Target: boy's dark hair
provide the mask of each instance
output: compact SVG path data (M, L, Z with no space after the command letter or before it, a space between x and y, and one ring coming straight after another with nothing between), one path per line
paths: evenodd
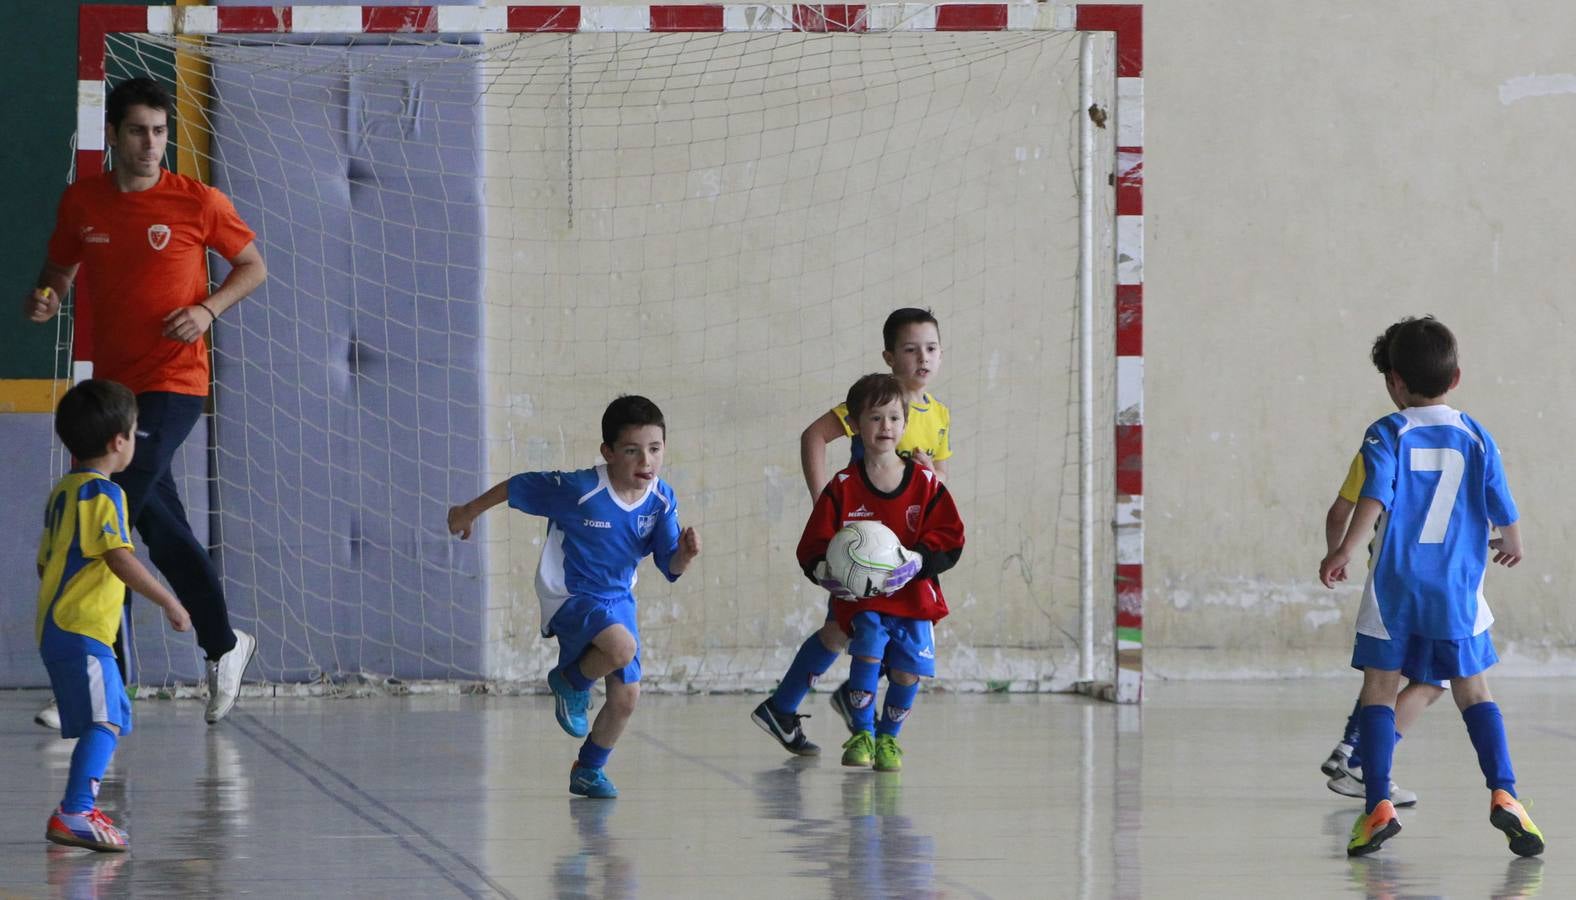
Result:
M117 435L129 435L135 425L137 406L135 397L129 389L117 382L103 379L89 379L75 385L63 395L57 407L54 425L56 433L73 457L78 460L93 459L104 455L108 446Z
M1402 323L1398 322L1388 327L1382 334L1375 339L1371 348L1370 359L1380 375L1388 375L1391 370L1389 352L1389 342L1400 328Z
M1439 397L1449 391L1458 370L1456 341L1449 329L1431 315L1420 318L1406 318L1395 324L1387 346L1388 361L1391 369L1400 379L1410 393L1420 397Z
M610 447L615 445L624 428L654 425L661 427L665 440L665 421L661 411L654 402L642 396L636 395L622 395L610 403L604 413L601 425L603 443Z
M168 120L175 117L175 104L170 94L162 85L150 78L138 77L123 81L109 92L106 103L106 120L111 127L117 131L129 108L135 104L165 111Z
M901 403L903 396L903 390L901 382L889 373L872 373L861 377L849 389L846 400L846 404L850 421L856 423L862 414L869 409L897 400L903 407L905 422L908 414L907 405Z
M939 336L939 322L930 310L910 307L893 311L887 318L883 326L883 336L885 351L890 352L895 351L895 346L899 330L906 326L915 324L928 323L936 325Z

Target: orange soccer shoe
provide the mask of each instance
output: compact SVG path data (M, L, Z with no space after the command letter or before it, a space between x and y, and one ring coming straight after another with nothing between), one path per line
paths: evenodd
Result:
M1377 851L1386 840L1398 833L1402 829L1390 800L1382 800L1371 813L1360 814L1353 826L1347 852L1349 857L1362 856Z
M1521 857L1537 856L1543 852L1545 847L1542 835L1518 800L1503 790L1494 790L1491 799L1490 822L1498 829L1506 834L1511 851Z

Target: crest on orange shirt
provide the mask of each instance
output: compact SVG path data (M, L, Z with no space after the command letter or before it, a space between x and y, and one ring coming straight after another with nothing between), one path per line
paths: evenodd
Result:
M162 224L155 224L148 227L148 239L151 247L157 251L161 251L168 245L171 235L171 230L169 226Z

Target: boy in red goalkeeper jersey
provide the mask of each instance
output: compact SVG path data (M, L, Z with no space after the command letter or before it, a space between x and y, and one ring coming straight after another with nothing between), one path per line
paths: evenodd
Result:
M844 746L842 765L899 771L902 753L896 738L916 698L920 678L935 675L933 624L948 613L937 576L957 563L964 541L964 527L948 491L933 470L897 455L896 448L904 433L907 411L901 383L890 374L868 374L850 388L846 405L865 449L864 457L835 475L818 497L796 552L805 573L840 601L834 611L839 625L851 635L850 702L856 729ZM832 536L845 524L875 519L890 528L915 557L892 572L878 596L858 598L829 574L824 554ZM876 722L874 702L883 665L889 682L880 720Z

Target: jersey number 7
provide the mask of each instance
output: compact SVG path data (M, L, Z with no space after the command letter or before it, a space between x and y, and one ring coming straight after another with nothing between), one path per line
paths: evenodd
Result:
M1414 471L1439 471L1441 475L1429 504L1418 543L1427 544L1443 543L1465 468L1465 460L1460 451L1452 448L1412 448L1410 454L1410 468Z

